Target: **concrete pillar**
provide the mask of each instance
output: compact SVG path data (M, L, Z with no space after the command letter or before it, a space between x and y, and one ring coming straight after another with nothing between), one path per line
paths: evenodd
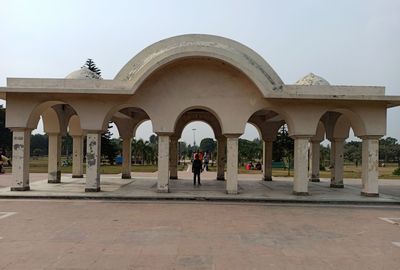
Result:
M157 191L161 193L168 193L169 191L169 142L170 140L168 135L159 135L158 138L159 142L158 143L158 174Z
M238 190L238 137L227 137L227 175L226 192L229 194L237 194Z
M363 137L362 140L362 190L361 194L364 196L368 196L375 197L379 196L378 172L379 144L379 137Z
M311 158L311 174L310 181L313 182L320 182L320 174L319 176L320 168L320 141L311 141L311 152L310 150Z
M334 139L330 139L331 144L330 153L330 166L331 182L332 182L334 178L335 172L334 167L335 169L335 149L336 151L335 143Z
M344 186L343 182L344 152L344 139L334 139L334 143L333 145L334 149L333 154L334 152L334 166L333 170L334 174L332 178L331 177L331 182L330 187L333 188L343 188Z
M30 148L30 141L31 129L13 129L13 140L12 163L12 182L11 191L26 191L30 189L29 182L29 170Z
M309 137L294 137L294 181L293 194L298 195L309 195L308 192L308 151Z
M225 180L225 166L226 156L225 152L227 140L226 137L221 137L217 139L217 180Z
M131 164L132 146L132 138L130 137L128 138L122 138L122 159L123 157L122 166L122 179L131 179L131 171L132 167Z
M87 143L86 166L86 183L85 192L96 192L100 191L100 173L101 151L101 132L88 132L87 137Z
M272 181L272 153L273 141L271 140L264 140L263 143L263 180L266 181Z
M169 157L170 175L170 179L178 179L177 167L178 165L178 138L176 137L170 137L169 149L170 153L169 151L170 156Z
M83 178L83 172L84 174L83 167L83 142L84 144L83 136L72 136L73 140L73 144L72 171L72 178Z
M59 133L48 133L48 183L60 183L61 181L61 137Z

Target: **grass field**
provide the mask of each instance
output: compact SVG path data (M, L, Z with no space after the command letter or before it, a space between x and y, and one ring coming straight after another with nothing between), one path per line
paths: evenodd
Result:
M47 173L47 157L42 157L40 158L31 158L30 165L30 172L35 173ZM400 179L400 176L393 175L392 172L397 168L397 164L393 164L389 163L384 167L379 167L379 177L387 179ZM357 167L353 164L346 164L344 167L344 178L361 178L361 165L357 166ZM121 165L101 165L100 170L101 174L116 174L121 173ZM157 165L132 165L132 172L157 172ZM273 176L278 176L285 177L289 175L286 169L273 168ZM244 166L240 166L238 172L241 174L261 174L261 171L257 170L246 170ZM330 178L330 171L328 170L326 171L320 171L320 178ZM72 169L71 165L66 167L62 167L62 173L72 173ZM178 170L182 171L187 169L187 164L178 164ZM209 171L216 171L217 167L215 166L209 166ZM11 172L11 167L5 167L5 172ZM293 170L290 171L290 176L293 176ZM62 157L62 161L66 160Z

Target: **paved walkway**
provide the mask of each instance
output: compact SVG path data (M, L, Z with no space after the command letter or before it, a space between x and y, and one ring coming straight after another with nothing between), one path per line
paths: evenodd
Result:
M121 179L120 175L101 175L101 192L95 193L84 193L85 179L74 179L68 174L63 174L61 184L47 184L46 174L31 174L31 190L23 192L12 192L8 189L12 179L10 174L0 175L0 198L66 198L89 199L156 200L191 200L242 201L275 202L332 203L393 204L400 204L400 180L380 180L380 196L376 198L368 198L360 195L361 187L361 179L345 179L345 189L333 189L329 187L329 179L323 179L318 183L309 182L309 190L310 196L298 196L292 195L293 179L284 177L274 177L274 181L270 182L260 181L261 174L239 174L239 194L235 195L226 194L225 189L226 182L214 180L217 174L205 171L202 175L202 187L193 186L190 172L178 172L179 180L170 180L170 193L157 193L157 173L133 173L133 178L128 180Z

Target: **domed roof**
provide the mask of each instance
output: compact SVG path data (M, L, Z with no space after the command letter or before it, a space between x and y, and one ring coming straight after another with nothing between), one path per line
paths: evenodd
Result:
M300 85L330 85L330 83L326 80L323 78L312 73L309 73L309 74L305 76L296 82L295 84Z
M96 80L103 79L99 75L85 67L82 67L81 69L71 72L70 74L66 76L66 79L79 79L92 80Z

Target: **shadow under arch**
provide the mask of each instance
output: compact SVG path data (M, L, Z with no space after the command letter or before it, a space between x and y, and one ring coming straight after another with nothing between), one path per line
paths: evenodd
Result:
M46 101L39 104L35 106L35 107L31 112L27 120L26 125L28 128L35 129L37 126L40 119L40 116L44 114L48 109L52 109L57 115L60 127L60 132L66 132L69 120L72 115L78 115L77 111L73 107L73 106L66 102L59 100L52 101Z
M366 133L366 129L364 121L358 114L347 108L332 108L326 110L320 115L319 119L323 122L325 129L327 135L333 134L334 128L338 119L342 116L346 117L350 121L350 125L354 132L355 136L361 136Z
M114 122L118 129L119 135L124 134L128 131L121 129L122 125L129 125L132 133L135 132L137 127L142 123L147 120L152 120L148 113L142 108L132 104L124 104L120 104L110 109L106 115L103 121L102 129L105 130L108 128L108 122Z
M210 125L214 132L215 137L221 136L223 133L223 126L221 121L217 114L211 109L207 107L203 106L193 106L186 109L179 114L175 121L174 128L174 135L181 135L182 132L185 126L191 122L197 121L201 121L206 123Z
M246 123L250 123L258 129L261 139L270 139L274 140L279 129L283 124L287 124L289 135L291 131L293 124L290 117L286 113L279 109L270 107L268 108L258 110L251 115Z

